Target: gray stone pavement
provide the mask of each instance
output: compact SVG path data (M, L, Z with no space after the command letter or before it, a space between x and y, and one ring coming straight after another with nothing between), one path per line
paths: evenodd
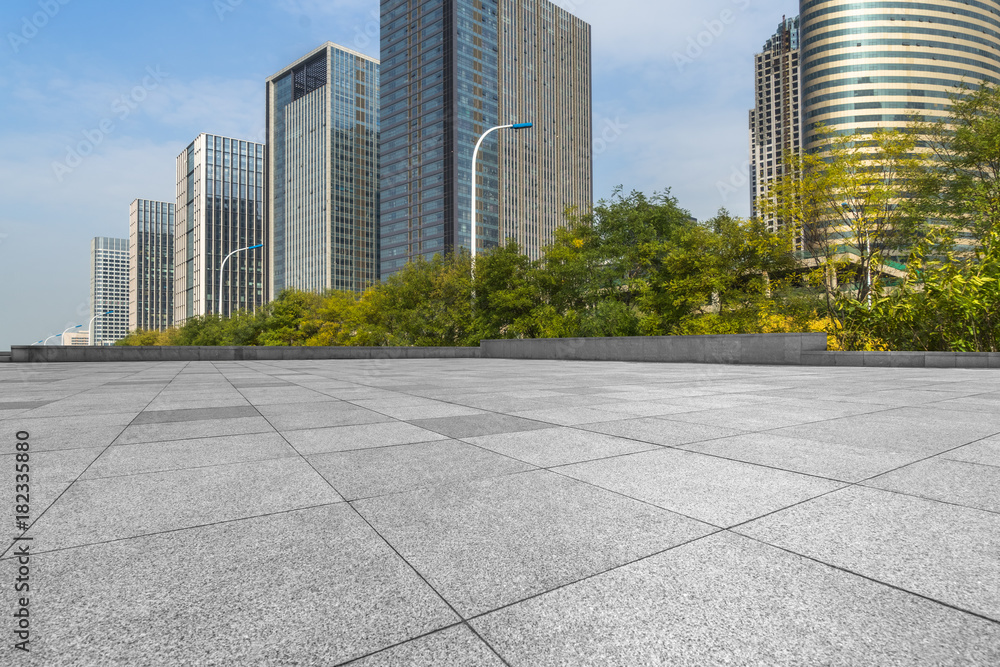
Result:
M4 489L0 579L3 615L0 663L16 665L663 665L1000 665L1000 370L772 367L462 359L458 360L10 364L0 365L0 488ZM11 650L19 564L13 556L16 432L30 432L30 655Z

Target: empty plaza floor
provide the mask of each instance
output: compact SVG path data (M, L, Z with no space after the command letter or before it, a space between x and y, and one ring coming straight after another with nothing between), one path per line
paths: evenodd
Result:
M4 519L0 566L2 665L394 665L473 666L622 665L1000 665L1000 370L778 367L467 359L461 360L0 364L0 484ZM17 433L30 444L30 529L16 530ZM30 597L30 654L12 649L22 597ZM26 572L31 591L15 593L15 584Z

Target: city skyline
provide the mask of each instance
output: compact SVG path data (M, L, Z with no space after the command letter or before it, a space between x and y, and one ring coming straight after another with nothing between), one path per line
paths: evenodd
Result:
M177 48L147 43L127 31L114 33L115 50L96 47L106 30L106 12L80 12L68 4L36 35L4 54L15 64L2 82L16 94L11 116L19 130L0 169L14 176L4 183L5 198L15 189L30 200L32 181L55 180L57 195L29 208L16 197L0 222L0 254L14 243L29 243L36 228L59 226L58 204L68 197L75 202L74 216L85 210L90 234L123 235L123 223L105 212L115 192L128 192L125 198L169 199L163 180L160 143L176 155L193 132L175 130L182 125L200 132L257 126L248 132L218 132L260 139L263 129L256 101L263 97L259 79L323 41L319 36L378 56L376 5L370 2L313 3L289 2L261 13L238 3L215 3L224 9L188 6L188 14L201 12L211 33L278 27L266 48L222 54L214 60L179 57ZM642 3L619 3L613 12L596 2L556 2L601 29L595 32L595 119L594 123L595 199L609 196L617 183L647 191L670 187L698 217L709 217L719 205L728 205L739 214L743 197L727 197L724 184L745 179L745 139L740 143L740 124L721 106L709 113L691 113L692 103L712 106L724 90L727 104L741 97L733 92L751 63L753 46L778 14L794 11L794 3L763 8L741 1L651 10ZM50 273L29 284L28 295L5 295L5 301L35 316L22 318L33 333L17 334L18 327L0 329L0 347L27 340L51 317L53 330L65 319L84 320L86 294L67 299ZM693 150L692 118L703 124L727 118L728 131L713 131L708 148L703 141ZM40 138L36 152L45 159L14 168L11 161L30 137ZM155 10L142 11L122 4L112 24L121 25L148 19ZM79 240L73 249L72 234L65 234L48 251L63 260L80 254ZM131 40L147 49L130 63L116 60L113 54ZM676 95L695 91L708 70L722 71L719 89L699 90L697 95ZM44 128L34 129L27 116L34 108L46 110ZM8 25L20 24L20 7L5 7ZM42 106L49 95L72 100L72 104ZM84 68L78 80L51 76ZM64 271L80 271L81 261L63 261ZM41 53L51 39L62 40L54 53ZM645 95L658 89L656 81L669 84L661 96ZM645 22L626 21L644 9ZM41 72L44 86L28 86ZM102 176L111 173L122 174L113 184ZM29 182L15 176L35 173ZM16 270L16 257L4 270Z

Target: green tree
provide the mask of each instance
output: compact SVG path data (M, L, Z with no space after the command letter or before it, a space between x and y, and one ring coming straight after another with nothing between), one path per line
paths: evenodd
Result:
M923 230L921 211L912 201L916 185L926 174L926 163L915 150L918 139L916 133L880 129L870 134L837 135L820 127L821 144L815 151L786 157L785 173L770 186L769 196L757 202L761 211L793 229L801 245L804 262L822 271L828 283L827 301L829 313L835 314L837 296L842 293L859 302L866 299L880 273L918 239ZM838 278L844 278L844 284L838 284Z

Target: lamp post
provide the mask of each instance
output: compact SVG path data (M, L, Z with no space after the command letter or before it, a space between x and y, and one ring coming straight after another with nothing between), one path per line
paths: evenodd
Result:
M60 334L58 335L61 337L66 335L66 334L74 329L78 329L84 325L80 324L74 324L74 325L70 327ZM51 336L48 337L51 338Z
M226 263L234 254L245 251L263 247L263 244L257 244L257 245L241 248L233 251L225 257L220 267L220 278L219 303L217 314L222 315L222 296L224 276L224 268Z
M478 153L483 142L488 135L495 131L503 129L511 129L518 130L531 128L534 124L530 123L523 123L509 124L493 127L489 129L481 135L475 147L472 158L471 187L471 244L472 270L474 275L474 267L477 248L476 225L476 208L477 198L476 169Z
M88 324L88 345L90 346L94 345L94 336L93 325L95 321L98 317L102 317L106 315L113 314L114 312L113 310L109 310L109 311L102 313L91 318L90 322Z

